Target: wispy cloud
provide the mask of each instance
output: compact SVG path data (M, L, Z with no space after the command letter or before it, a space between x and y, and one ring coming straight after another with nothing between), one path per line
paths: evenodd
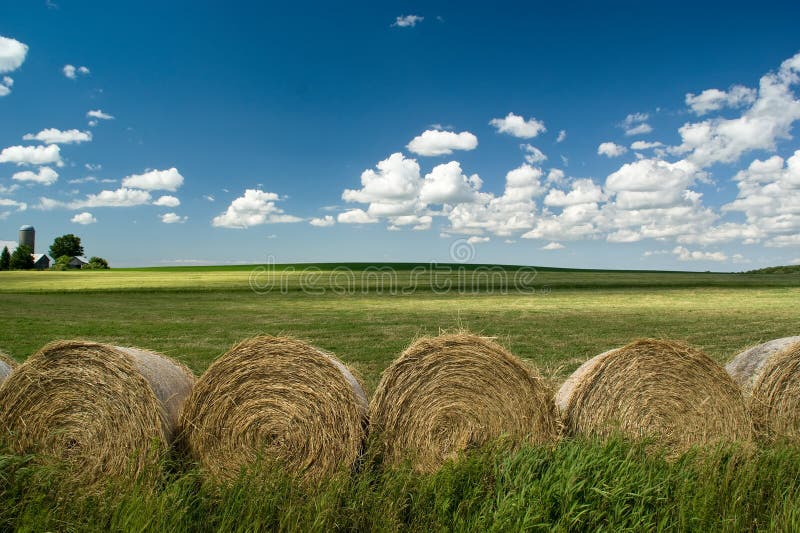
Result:
M399 27L403 28L414 27L419 23L423 21L424 17L411 14L413 15L408 15L398 16L395 21L392 25L394 27Z

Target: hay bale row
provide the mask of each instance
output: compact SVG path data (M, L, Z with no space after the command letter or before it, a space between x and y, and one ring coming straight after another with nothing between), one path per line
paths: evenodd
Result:
M462 452L500 438L514 445L551 443L561 434L606 437L617 431L632 438L650 437L677 455L691 446L750 439L752 424L740 387L719 365L698 350L678 342L643 340L604 353L584 363L562 386L554 397L541 375L491 339L464 333L416 340L386 369L369 404L361 381L333 355L291 338L262 336L239 343L215 361L197 382L185 367L153 352L78 341L52 343L27 360L0 388L0 430L18 453L38 452L78 465L88 480L130 471L131 453L143 451L144 443L155 443L158 451L175 442L214 479L227 482L259 459L279 464L308 480L322 479L356 464L368 430L375 434L386 464L409 463L417 471L430 472ZM751 377L753 391L766 377L772 360L799 359L800 343L786 342L755 364L732 365L736 368L759 369L758 379ZM135 473L147 467L153 455L138 453L133 465ZM784 397L792 387L781 385Z
M262 336L241 342L215 361L196 383L184 367L152 352L77 341L52 343L30 358L0 391L0 426L16 453L37 452L78 466L86 481L97 481L106 475L128 474L130 455L150 442L167 444L175 442L213 478L224 482L235 478L246 466L260 460L277 462L308 480L321 479L353 466L361 453L370 417L387 445L386 461L394 465L412 456L415 469L430 471L461 451L500 437L510 437L514 443L551 441L558 433L551 392L537 373L490 339L469 335L450 335L416 341L386 372L370 405L361 382L333 355L290 338ZM154 455L139 453L133 474L147 467Z
M757 432L765 439L784 438L796 440L800 437L800 336L772 340L741 352L728 363L726 369L732 377L742 388L747 396Z

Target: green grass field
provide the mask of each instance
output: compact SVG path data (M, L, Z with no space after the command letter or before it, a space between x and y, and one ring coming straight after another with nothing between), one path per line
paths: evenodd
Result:
M123 269L104 272L0 272L0 348L21 360L52 339L81 338L158 350L187 363L198 375L233 343L259 333L294 335L333 352L362 375L372 392L384 368L417 336L462 328L494 337L516 354L535 363L556 384L589 357L639 337L677 338L698 346L722 363L744 347L773 338L797 334L800 321L800 276L796 273L735 274L537 269L520 283L513 281L514 268L441 267L434 273L417 265L316 265L255 270L253 266ZM641 446L622 442L603 444L566 440L554 448L526 449L516 454L484 449L430 477L384 470L369 460L357 472L312 490L296 484L277 471L262 471L230 488L208 487L192 465L171 466L153 482L111 487L104 496L63 491L58 472L44 471L25 458L0 456L0 527L41 530L147 530L310 529L319 530L414 529L559 529L563 530L676 528L693 530L790 529L800 527L800 449L778 443L755 451L725 450L672 462L644 455Z

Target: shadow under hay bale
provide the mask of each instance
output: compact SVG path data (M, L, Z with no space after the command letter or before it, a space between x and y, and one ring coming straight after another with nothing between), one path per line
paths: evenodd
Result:
M652 439L673 454L680 454L691 447L726 442L747 442L752 438L751 421L741 390L720 365L699 350L680 342L646 339L633 342L621 348L605 352L587 361L566 380L556 395L556 405L561 414L567 435L582 435L605 438L618 433L633 439Z
M0 436L13 451L20 454L37 453L42 458L63 461L76 478L87 484L93 484L108 476L136 476L155 464L174 438L180 411L195 379L190 370L174 360L153 352L84 341L59 341L47 345L17 368L0 388Z
M0 385L5 380L18 365L16 361L2 351L0 351Z
M413 343L383 373L370 406L370 431L375 433L383 448L383 461L391 465L397 465L409 460L416 471L431 472L466 449L477 447L504 436L513 447L525 442L536 444L554 440L557 435L557 425L551 391L536 371L491 339L469 334L450 334L432 338L422 338Z
M800 336L772 340L746 350L735 356L726 366L726 370L743 389L748 399L756 430L761 438L788 438L794 440L800 440Z
M226 482L236 478L242 470L262 459L282 465L290 472L309 480L323 479L341 470L351 468L360 455L365 435L367 399L362 385L345 366L332 355L298 340L283 337L259 336L237 344L213 363L198 381L182 415L182 443L189 455L198 462L212 479Z

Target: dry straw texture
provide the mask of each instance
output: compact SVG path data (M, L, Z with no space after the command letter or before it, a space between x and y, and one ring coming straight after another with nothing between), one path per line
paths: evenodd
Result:
M770 341L744 351L737 355L726 367L731 376L741 385L748 397L756 429L760 436L767 438L789 438L795 440L800 439L800 335Z
M184 445L191 456L200 463L211 478L222 481L232 480L245 468L260 460L281 464L289 471L308 480L322 479L340 470L352 467L360 454L365 434L367 400L362 386L346 367L331 355L301 341L283 337L259 336L239 343L214 362L199 380L185 408L182 420Z
M142 350L81 341L62 341L49 344L28 359L5 381L0 391L0 430L5 441L17 453L39 453L42 458L53 458L65 462L82 482L91 484L109 476L137 475L150 465L174 438L179 412L192 387L194 377L188 369L165 356Z
M5 379L18 365L14 360L2 351L0 351L0 383L2 383Z
M619 349L608 351L587 361L563 384L556 396L556 405L561 413L566 434L606 437L617 432L632 438L653 438L672 454L678 454L693 446L721 442L748 441L751 437L751 422L740 388L717 363L699 350L679 342L656 340L638 340Z
M541 443L553 440L558 432L551 391L535 371L491 339L469 334L459 333L417 340L384 372L370 405L370 427L378 436L384 448L384 462L396 465L409 459L416 470L424 472L434 471L446 461L457 457L459 452L505 436L512 445L524 442Z

